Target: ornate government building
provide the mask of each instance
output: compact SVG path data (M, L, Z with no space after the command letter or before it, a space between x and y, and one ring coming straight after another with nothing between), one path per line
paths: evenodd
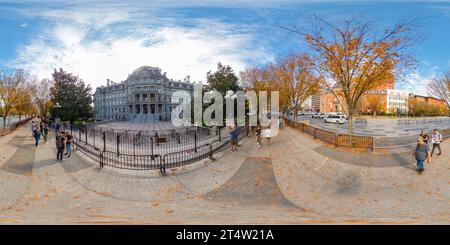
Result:
M171 103L172 94L177 91L188 91L192 96L193 90L193 86L188 77L183 81L175 81L166 77L166 73L161 73L161 69L155 67L143 66L133 71L126 80L119 83L112 82L107 78L107 85L98 87L93 95L94 99L95 120L128 120L141 122L150 121L166 121L171 119L171 111L182 101L178 99L179 103Z

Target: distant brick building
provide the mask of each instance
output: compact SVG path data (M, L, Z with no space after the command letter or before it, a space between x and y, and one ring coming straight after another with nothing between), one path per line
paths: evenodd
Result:
M392 113L405 114L411 111L411 105L414 101L419 102L423 102L430 105L445 106L445 101L431 97L416 95L413 94L408 91L394 89L394 81L391 82L387 82L373 90L369 91L362 95L355 109L357 114L366 113ZM343 96L339 96L338 100L332 92L328 89L323 89L320 93L320 112L344 112L345 105ZM340 88L334 88L334 90L337 94ZM343 103L342 106L339 102L339 100Z
M311 109L316 112L319 112L321 107L321 96L320 92L317 93L311 96Z

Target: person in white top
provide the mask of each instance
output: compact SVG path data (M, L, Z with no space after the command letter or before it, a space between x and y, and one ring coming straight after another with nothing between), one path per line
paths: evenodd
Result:
M431 156L433 155L435 148L437 148L439 149L439 153L436 155L441 155L441 151L440 144L442 141L442 136L438 131L437 129L434 129L432 135L432 143L433 147L431 152Z

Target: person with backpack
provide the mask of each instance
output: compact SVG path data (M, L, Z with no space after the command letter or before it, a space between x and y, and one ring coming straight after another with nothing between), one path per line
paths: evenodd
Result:
M34 138L34 133L36 129L36 125L34 121L32 121L31 126L32 135Z
M33 135L35 139L35 146L38 147L39 141L41 137L41 130L40 132L39 128L36 128L34 131Z
M433 148L432 146L431 156L433 156L434 151L437 147L439 149L439 153L437 154L438 156L441 155L441 149L440 145L442 141L442 136L438 130L436 129L434 129L432 135L432 142Z
M73 139L72 134L71 136L69 132L67 132L65 133L66 137L66 142L65 140L66 146L66 151L65 155L68 155L68 158L70 158L72 150L72 141Z
M57 160L59 160L63 161L63 155L65 147L65 138L63 134L59 132L56 138L57 157Z
M45 123L42 119L39 125L40 131L41 129L41 131L42 136L44 132L43 131Z
M429 139L427 134L426 134L425 130L421 130L420 136L423 140L425 144L428 144L428 139Z

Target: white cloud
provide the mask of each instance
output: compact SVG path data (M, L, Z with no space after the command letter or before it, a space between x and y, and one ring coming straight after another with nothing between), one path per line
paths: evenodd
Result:
M431 79L439 74L439 67L435 66L427 70L427 72L420 71L418 70L410 73L406 75L403 80L399 82L397 86L398 89L402 89L410 91L415 94L426 96L428 95L427 88L426 90L426 85Z
M20 25L23 29L24 28L28 26L28 23L24 23Z
M134 8L124 8L119 9L113 8L100 12L94 10L78 9L59 9L44 11L37 9L26 12L27 16L43 18L50 23L43 29L28 43L18 48L17 57L9 65L27 69L41 77L50 77L53 69L62 68L79 76L94 87L104 85L107 77L117 82L124 80L135 69L144 65L157 66L166 71L169 78L182 79L187 75L191 75L191 80L204 81L208 70L214 70L218 61L231 66L237 72L245 68L250 60L256 60L262 63L273 58L264 48L257 45L258 41L254 36L245 31L245 28L223 23L216 20L196 20L190 23L189 27L177 25L177 21L169 17L162 19L147 13L135 12Z

